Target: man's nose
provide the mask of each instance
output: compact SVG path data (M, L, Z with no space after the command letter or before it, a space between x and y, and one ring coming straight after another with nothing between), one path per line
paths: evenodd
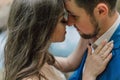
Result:
M67 25L70 26L74 25L74 19L70 16L68 16L68 20Z

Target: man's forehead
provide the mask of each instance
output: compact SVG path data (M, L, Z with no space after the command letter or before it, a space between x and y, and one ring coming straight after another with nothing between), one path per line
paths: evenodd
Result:
M75 5L76 6L73 2L73 0L67 0L65 1L69 1L71 2L66 2L65 7L66 11L69 13L73 14L75 10L76 13L75 9L76 9Z

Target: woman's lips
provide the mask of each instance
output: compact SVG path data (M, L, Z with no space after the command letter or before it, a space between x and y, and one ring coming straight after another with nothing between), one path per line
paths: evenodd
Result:
M68 31L65 31L65 35L67 32Z
M80 32L80 31L77 27L77 31Z
M77 27L77 26L74 25L74 27L75 27L78 32L79 30Z
M76 27L75 27L78 32L80 32L80 29Z

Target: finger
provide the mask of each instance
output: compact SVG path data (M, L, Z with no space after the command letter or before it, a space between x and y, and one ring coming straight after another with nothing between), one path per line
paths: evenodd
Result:
M97 54L98 54L107 42L106 38L104 41L102 41L100 45L95 49L94 53Z
M110 51L107 49L111 49L112 46L113 48L113 41L111 41L105 45L100 52L102 53L100 54L104 53L103 54L107 51Z
M111 60L112 56L112 53L110 53L106 58L103 63L106 65L107 65L107 63Z
M113 41L111 42L107 45L101 50L100 54L103 58L104 60L106 58L113 48Z
M88 51L88 55L91 55L92 53L92 49L90 45L87 45Z

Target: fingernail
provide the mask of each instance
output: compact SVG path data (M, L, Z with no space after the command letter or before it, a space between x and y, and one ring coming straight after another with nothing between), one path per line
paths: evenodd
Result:
M113 43L115 41L112 40L109 42Z
M105 38L104 42L108 42L107 38L106 40Z

